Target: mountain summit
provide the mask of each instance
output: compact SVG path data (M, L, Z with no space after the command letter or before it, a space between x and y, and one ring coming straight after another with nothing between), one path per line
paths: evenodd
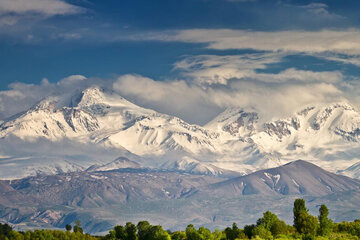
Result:
M127 157L129 153L146 167L173 167L172 163L182 161L186 158L197 162L197 168L206 171L217 168L233 170L244 174L255 170L279 166L284 163L298 159L310 159L326 169L334 171L343 170L360 160L359 150L360 146L360 113L348 103L344 102L321 105L308 106L288 117L268 122L262 123L260 114L254 110L246 111L244 109L230 108L221 113L214 119L204 126L188 123L176 117L161 113L135 105L117 94L95 86L75 93L71 96L67 95L50 96L26 111L18 114L0 124L0 141L11 142L13 137L20 139L24 145L40 141L56 144L67 140L75 144L94 145L105 150L117 151L116 155ZM60 160L47 166L46 162L34 164L33 160L23 160L34 170L28 171L22 175L36 174L39 165L43 169L49 169L53 172L75 168L68 163L80 166L79 170L85 169L94 164L104 165L110 161L79 161L71 157L65 162ZM5 165L0 161L1 169L6 172L13 167L21 171L22 165L17 161L10 165L14 152L7 152L9 149L0 149L0 154L9 156ZM31 155L21 153L21 149L17 149L16 156L25 159L33 159ZM41 155L42 159L53 158L45 155ZM205 162L212 167L204 167ZM63 158L60 153L56 159Z

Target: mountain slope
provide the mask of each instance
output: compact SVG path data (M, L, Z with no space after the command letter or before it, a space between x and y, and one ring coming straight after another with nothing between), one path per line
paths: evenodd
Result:
M268 195L275 195L279 194L284 195L300 195L323 196L337 192L353 190L360 188L360 181L343 176L328 172L315 165L305 161L299 160L276 168L268 169L255 172L248 175L232 179L222 182L214 184L203 191L208 191L212 194L224 194L234 196L257 194Z
M0 138L4 138L10 135L14 135L22 139L30 139L45 138L53 141L57 141L63 138L75 139L81 142L87 142L89 141L111 147L122 147L138 155L155 154L161 154L168 150L181 150L191 152L195 152L207 151L215 148L212 145L211 139L216 137L216 134L206 130L199 126L189 124L183 121L178 118L158 113L152 110L142 108L131 103L120 96L113 93L107 93L103 90L96 87L87 89L69 99L62 99L61 96L48 98L42 101L27 112L23 113L18 116L3 123L0 128Z
M248 111L236 108L229 108L203 127L187 123L181 119L137 106L117 94L94 86L83 91L49 97L43 100L27 111L16 115L0 124L0 155L10 156L4 160L0 160L1 168L14 166L25 173L16 176L34 175L38 172L56 173L63 171L77 171L89 168L92 164L105 165L114 155L126 157L130 155L140 159L143 167L162 167L174 168L174 165L166 165L165 163L181 161L186 157L199 162L196 167L186 167L185 170L191 172L201 168L203 173L218 172L215 168L231 170L244 174L261 169L275 167L297 159L305 159L334 172L345 169L360 161L360 113L352 106L345 102L308 106L286 118L263 123L261 114L252 109ZM25 154L16 145L10 149L1 146L4 142L17 144L14 137L22 141L20 145L35 144L39 142L50 142L56 148L59 143L68 142L69 145L97 146L106 151L118 151L112 155L96 160L86 160L90 156L83 157L83 161L74 161L69 158L68 150L64 146L63 160L61 154L54 156L43 151L40 143L39 151L44 164L35 164L32 170L27 169L36 161L25 160L23 169L15 159L34 159L34 154ZM54 162L45 159L60 159ZM211 163L211 167L205 165Z
M311 153L313 148L326 149L330 143L332 147L344 143L359 145L360 135L360 113L355 110L352 106L347 103L336 103L325 106L315 106L306 108L298 112L292 117L264 124L264 130L253 137L254 141L262 146L268 151L278 151L285 155L297 153Z
M293 161L297 159L307 159L325 168L334 172L348 167L356 162L360 160L359 152L360 148L360 113L352 106L345 102L340 102L326 105L321 104L310 106L298 111L288 118L280 119L270 122L261 123L261 117L257 112L251 111L246 112L242 109L237 109L231 108L222 113L212 121L206 125L207 128L218 132L223 145L233 147L229 152L232 156L234 152L240 153L249 148L256 149L256 154L252 153L245 156L243 162L253 166L264 166L261 168L271 167L275 167L281 165L280 159L286 162ZM260 159L265 159L269 157L269 161L261 162ZM272 165L268 163L276 163Z
M95 233L110 230L114 225L130 221L149 220L155 223L165 222L167 228L175 229L186 226L189 222L199 225L205 225L213 229L228 225L235 221L245 225L257 220L265 210L273 210L280 216L287 216L286 220L291 221L288 216L295 198L311 199L308 204L312 211L318 210L318 205L324 203L331 207L331 213L336 209L336 219L340 221L355 216L358 212L358 204L360 193L360 182L346 177L329 173L307 162L297 161L277 168L264 170L243 177L239 177L226 181L219 177L187 174L171 171L143 169L121 169L108 171L90 172L64 173L56 175L43 175L10 181L0 180L0 221L5 221L22 227L26 226L37 227L58 227L62 228L68 223L73 223L77 218L82 221L85 231Z

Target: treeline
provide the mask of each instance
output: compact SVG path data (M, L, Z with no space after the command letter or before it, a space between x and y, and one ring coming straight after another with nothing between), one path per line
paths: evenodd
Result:
M172 232L168 230L164 230L162 226L158 225L152 225L146 221L141 221L136 225L130 222L126 223L124 226L120 225L116 226L105 236L92 236L88 234L84 234L79 221L76 221L74 228L69 224L65 226L66 231L54 230L39 230L22 232L13 230L8 224L0 224L0 240L53 240L57 239L64 240L237 240L256 239L271 240L275 239L282 240L288 239L309 240L359 240L360 236L360 219L353 222L334 223L328 216L329 212L325 204L321 206L317 217L311 215L306 207L304 199L296 199L294 203L293 212L293 225L288 225L274 214L269 211L265 212L262 217L257 220L255 224L247 225L242 229L238 227L236 223L222 230L211 231L207 228L201 227L197 229L191 224L183 231L178 231Z
M23 231L15 231L11 229L11 227L7 224L1 224L0 222L0 240L101 240L97 237L95 237L88 234L85 234L81 232L75 232L55 230L38 230L22 232ZM10 231L6 230L2 232L2 229L9 229L10 227Z

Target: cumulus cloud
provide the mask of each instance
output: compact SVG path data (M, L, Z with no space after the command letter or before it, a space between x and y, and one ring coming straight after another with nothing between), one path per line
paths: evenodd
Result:
M221 106L218 106L211 101L209 92L196 85L190 84L182 80L162 81L158 81L138 75L125 75L116 79L113 85L114 90L131 101L144 107L151 108L160 112L180 117L192 123L205 123L209 119L213 118L221 110Z
M282 62L282 55L270 53L249 54L226 56L208 55L190 56L174 64L174 69L179 70L186 80L176 80L160 82L152 79L137 75L127 75L119 77L113 85L115 90L125 97L138 104L180 117L191 122L204 124L219 112L228 107L255 108L262 114L265 121L278 117L285 117L308 105L348 100L356 105L360 103L355 96L355 92L360 90L360 86L355 79L351 81L344 81L345 77L340 71L325 71L317 72L291 68L275 73L260 71L266 69L268 64Z
M253 108L257 109L262 115L265 121L275 117L282 117L295 112L306 105L318 103L323 103L344 100L343 92L338 87L331 83L322 82L317 79L312 82L309 80L304 83L303 79L312 73L299 71L298 74L305 73L304 77L299 77L287 81L269 82L248 78L238 79L234 78L228 81L227 85L215 86L204 88L200 85L194 84L189 84L182 80L163 82L158 82L151 79L136 75L129 75L123 76L117 79L114 84L114 89L122 95L140 104L171 114L181 117L187 121L204 124L208 121L220 111L228 107ZM279 78L285 78L283 72ZM294 70L288 70L289 73Z
M282 61L282 57L269 53L261 54L247 54L240 56L221 56L209 55L188 57L174 64L175 68L183 73L184 77L177 79L169 79L165 81L159 81L139 75L133 74L122 75L114 79L105 79L89 78L79 75L75 75L62 79L56 83L50 83L47 79L43 79L42 83L38 85L34 84L14 83L9 86L9 90L0 92L0 120L27 109L46 96L57 94L70 96L75 92L94 85L99 86L119 94L135 104L164 113L177 116L191 123L205 124L227 107L237 107L247 109L256 109L262 116L264 121L279 117L287 117L307 105L348 100L355 105L360 104L358 94L360 87L357 79L344 80L344 76L339 71L330 71L316 72L290 68L275 73L271 73L258 70L266 70L268 64Z

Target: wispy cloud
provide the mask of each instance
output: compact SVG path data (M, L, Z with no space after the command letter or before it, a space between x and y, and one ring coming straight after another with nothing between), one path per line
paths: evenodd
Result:
M2 0L0 3L0 27L5 26L14 25L23 20L32 21L41 19L45 19L57 15L69 15L82 13L86 10L81 7L73 5L62 0Z
M320 31L280 31L272 32L250 31L226 29L188 29L166 34L149 36L147 40L174 41L196 43L206 43L208 48L221 50L232 49L252 49L266 51L274 51L301 52L309 53L334 52L346 54L360 54L360 30L354 29L343 31L324 30Z
M20 14L18 15L27 14L39 14L48 16L59 15L76 14L84 11L84 9L61 0L2 0L0 3L0 15L11 14Z
M254 70L267 68L267 64L277 63L281 61L283 56L282 54L274 53L256 53L254 54L233 55L229 56L205 55L191 56L179 61L174 64L174 69L181 71L182 76L188 77L199 84L227 84L228 79L237 78L244 78L254 74Z
M292 81L303 82L314 82L335 83L340 81L344 78L340 71L323 71L317 72L301 70L294 68L289 68L278 73L261 73L257 71L260 70L267 69L269 64L281 63L286 54L274 53L252 53L254 54L232 55L228 56L210 55L202 55L186 57L186 58L174 64L174 69L182 70L181 74L189 78L195 84L208 86L206 85L219 84L226 85L233 79L256 79L257 81L277 83Z

